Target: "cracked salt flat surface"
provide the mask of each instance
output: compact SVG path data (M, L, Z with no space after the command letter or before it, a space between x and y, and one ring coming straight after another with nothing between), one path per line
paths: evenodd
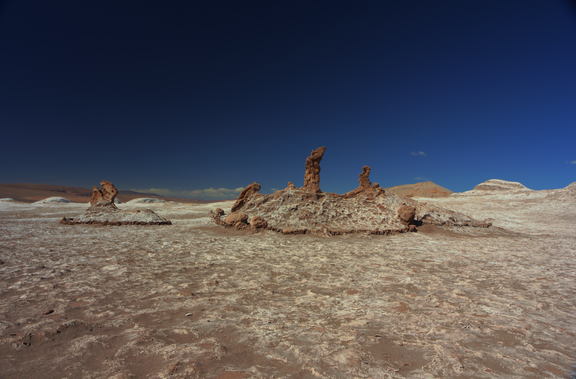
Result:
M84 213L86 205L64 204L38 205L0 204L0 378L43 377L127 378L131 377L266 378L351 378L502 377L531 378L564 377L575 356L576 316L575 207L531 197L511 199L493 197L454 197L422 200L482 219L491 217L496 227L483 230L463 228L437 229L393 236L286 236L270 232L252 234L214 227L207 213L218 206L228 212L233 202L206 205L166 204L118 205L122 209L150 209L175 223L170 226L129 226L101 227L57 224L57 218Z

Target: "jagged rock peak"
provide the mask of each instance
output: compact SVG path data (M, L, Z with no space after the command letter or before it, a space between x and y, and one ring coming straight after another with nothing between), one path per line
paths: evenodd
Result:
M306 168L304 180L304 185L303 189L314 192L321 192L319 184L320 182L320 170L321 172L320 163L321 161L326 149L325 147L320 147L312 151L310 156L306 160L305 166Z
M370 166L363 166L363 172L359 175L359 179L360 187L365 189L368 188L372 187L372 185L369 179L370 170Z
M100 183L101 189L99 189L94 185L93 190L92 196L90 199L90 203L92 207L99 205L99 206L104 205L114 204L118 191L113 184L105 180Z
M261 188L260 183L259 185L256 181L245 188L240 194L236 202L230 211L234 212L242 207L248 200L250 198L254 195L258 193Z

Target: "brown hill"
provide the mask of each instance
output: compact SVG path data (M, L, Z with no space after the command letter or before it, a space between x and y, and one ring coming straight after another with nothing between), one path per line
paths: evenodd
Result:
M453 192L430 181L411 184L402 185L386 188L385 190L392 192L402 197L445 197L450 196Z
M64 186L51 185L27 183L20 183L4 184L0 183L0 198L11 198L17 201L30 203L50 197L57 196L63 197L73 202L88 203L92 194L92 189ZM215 201L179 198L173 197L166 197L151 193L141 193L129 190L120 190L117 198L122 202L126 202L136 198L151 197L162 199L168 201L173 201L185 203L210 203Z

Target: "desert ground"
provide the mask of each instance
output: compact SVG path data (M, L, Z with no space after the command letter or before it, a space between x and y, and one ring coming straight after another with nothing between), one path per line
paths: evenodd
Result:
M87 204L29 204L0 200L0 378L496 378L566 378L576 356L576 203L569 195L554 196L554 191L487 192L478 194L416 199L493 222L490 228L422 226L417 232L385 236L358 234L340 236L286 235L270 231L240 231L215 225L209 212L218 206L228 213L234 202L207 204L119 204L119 209L149 209L172 221L172 225L146 226L62 225L57 220L82 214Z

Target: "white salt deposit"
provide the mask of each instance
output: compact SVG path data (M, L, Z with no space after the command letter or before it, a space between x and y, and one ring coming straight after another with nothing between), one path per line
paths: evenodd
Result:
M137 204L156 203L166 203L166 201L161 199L153 198L136 198L125 203L128 204Z
M60 203L70 203L70 200L67 199L62 197L50 197L33 203L34 204L41 204Z

